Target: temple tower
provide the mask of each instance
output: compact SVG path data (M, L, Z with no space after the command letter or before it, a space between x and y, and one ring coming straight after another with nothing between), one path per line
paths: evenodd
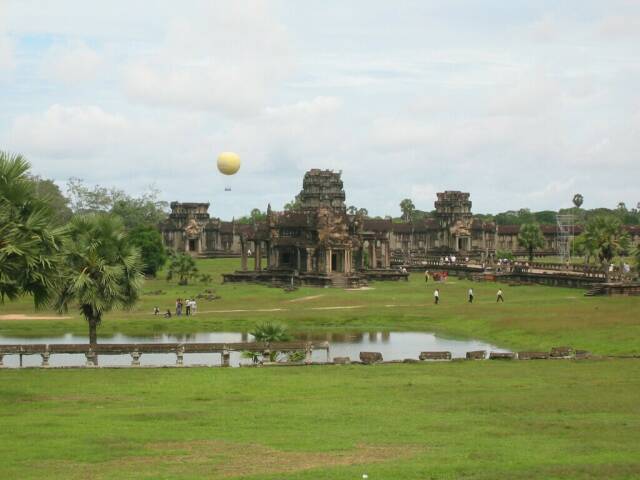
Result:
M441 229L440 247L443 247L452 251L459 251L466 252L471 249L471 235L472 215L471 210L472 202L469 200L470 194L465 192L457 191L446 191L437 193L437 199L434 205L436 210L435 215Z

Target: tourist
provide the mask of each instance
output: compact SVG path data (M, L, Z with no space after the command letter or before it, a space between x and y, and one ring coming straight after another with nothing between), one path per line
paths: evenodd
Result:
M190 316L191 314L191 300L189 299L187 299L185 303L186 311L186 316Z
M164 318L172 318L172 314L170 309L167 309L164 315Z
M179 297L176 301L176 316L181 316L182 314L182 310L183 304L181 299Z
M434 292L434 302L435 304L439 304L439 289L436 288Z
M428 283L429 277L429 270L427 270L429 269L425 270L425 283Z
M503 293L503 292L500 288L497 293L497 298L496 302L504 302Z
M468 301L469 303L473 303L474 296L473 289L471 288L469 288L468 293Z
M160 311L159 307L157 306L155 306L154 309L154 314L155 316L159 315Z
M191 314L194 315L196 314L197 310L197 304L195 299L191 301Z

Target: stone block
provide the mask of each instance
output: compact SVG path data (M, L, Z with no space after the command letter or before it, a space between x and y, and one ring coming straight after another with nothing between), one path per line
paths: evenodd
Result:
M403 360L402 363L419 363L419 360L412 358L407 358Z
M519 352L518 355L518 359L523 360L549 359L549 354L546 352Z
M359 356L361 361L365 364L371 364L379 362L382 362L383 360L382 354L379 352L360 352Z
M509 352L490 352L489 359L496 360L512 360L516 358L516 357L515 353Z
M482 360L486 358L486 351L482 350L480 351L475 351L467 352L466 355L466 359L469 360Z
M351 364L350 357L346 356L348 357L334 357L333 362L335 364Z
M591 354L589 351L583 350L575 350L575 358L578 359L586 359L591 358Z
M573 356L574 352L573 348L568 346L563 346L559 347L553 347L550 352L550 357L553 358L569 358Z
M419 356L420 360L451 360L451 352L445 351L430 351L432 352L426 351L428 352L421 352Z

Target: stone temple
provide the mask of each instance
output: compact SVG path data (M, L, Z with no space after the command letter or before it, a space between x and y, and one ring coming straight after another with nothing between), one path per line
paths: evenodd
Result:
M274 283L289 283L314 285L355 286L368 278L380 278L397 279L406 278L406 274L390 269L390 250L388 237L380 232L368 229L363 216L347 214L343 184L340 173L327 170L314 169L307 172L304 177L302 190L297 197L299 205L294 211L274 212L269 205L265 223L255 225L253 229L241 234L242 271L224 275L224 281L250 281ZM253 271L247 269L247 252L253 248Z

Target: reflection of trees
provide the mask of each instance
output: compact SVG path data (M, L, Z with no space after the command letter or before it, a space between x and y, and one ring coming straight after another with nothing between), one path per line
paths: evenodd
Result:
M384 331L382 332L381 333L382 340L384 343L388 343L390 340L390 332L386 331Z

